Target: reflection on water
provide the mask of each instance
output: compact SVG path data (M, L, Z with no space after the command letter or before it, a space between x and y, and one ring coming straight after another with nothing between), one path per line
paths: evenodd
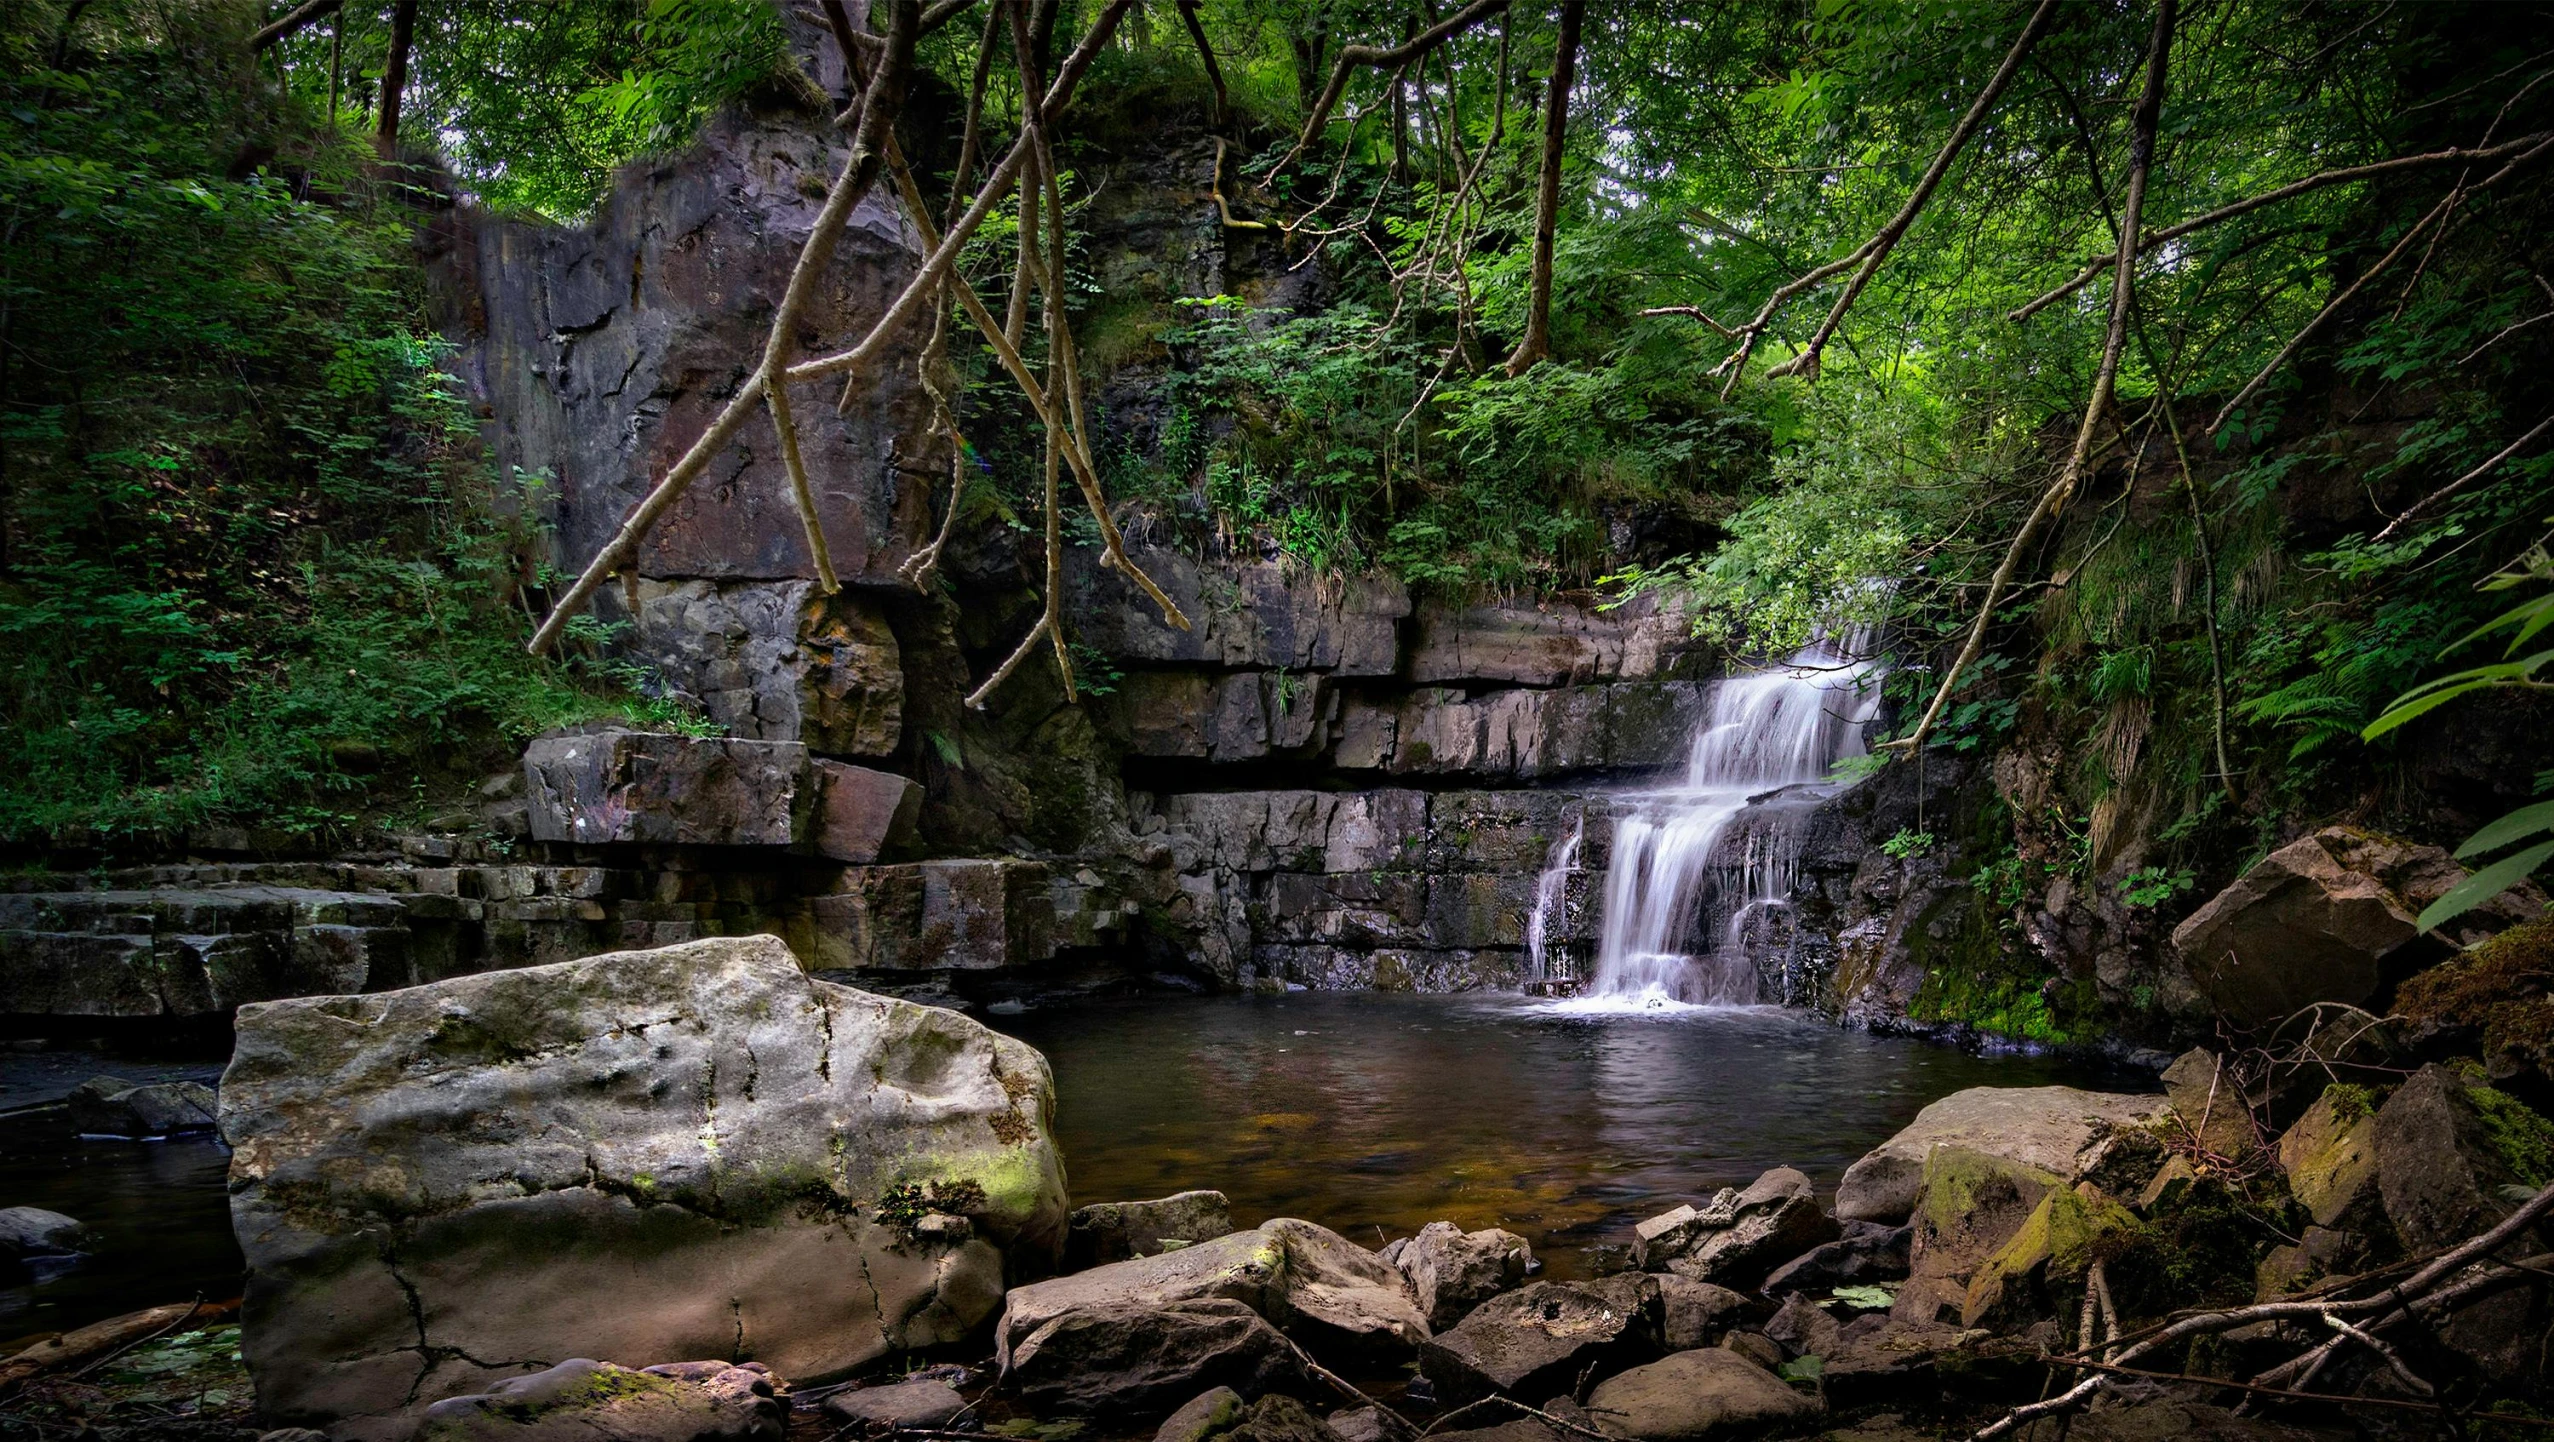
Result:
M230 1230L225 1185L229 1153L210 1138L149 1143L79 1141L71 1138L61 1112L0 1120L0 1206L31 1205L70 1215L86 1224L97 1238L88 1262L40 1285L0 1285L0 1343L34 1332L63 1330L145 1307L190 1300L227 1301L240 1293L243 1262Z
M2054 1058L1985 1058L1909 1041L1878 1039L1771 1010L1693 1010L1664 1015L1588 1016L1510 996L1427 997L1301 993L1281 997L1159 1000L1038 1012L992 1020L1045 1051L1058 1075L1060 1134L1075 1202L1153 1197L1196 1186L1226 1191L1242 1225L1283 1214L1317 1220L1371 1246L1443 1217L1468 1228L1499 1225L1528 1237L1556 1276L1578 1275L1587 1245L1627 1241L1632 1221L1783 1164L1802 1168L1828 1190L1849 1164L1940 1096L1972 1085L2126 1085Z

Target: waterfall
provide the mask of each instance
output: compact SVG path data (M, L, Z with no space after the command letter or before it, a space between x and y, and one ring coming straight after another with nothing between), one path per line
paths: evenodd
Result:
M1837 761L1864 753L1862 733L1878 706L1878 663L1856 659L1860 637L1838 646L1821 639L1780 666L1726 678L1713 689L1680 783L1618 797L1596 970L1582 1001L1599 1009L1752 1004L1758 1000L1756 971L1736 939L1751 912L1787 901L1797 871L1798 821L1810 806L1838 788L1826 780Z
M1569 877L1576 872L1585 832L1585 811L1582 805L1573 817L1570 832L1554 845L1537 883L1534 904L1527 918L1526 937L1529 964L1525 980L1530 990L1554 979L1547 955L1551 922L1564 904Z

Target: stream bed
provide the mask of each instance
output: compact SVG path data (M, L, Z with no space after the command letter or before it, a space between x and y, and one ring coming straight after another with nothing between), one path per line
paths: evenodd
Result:
M1979 1084L2138 1087L2141 1082L2050 1057L1973 1055L1937 1045L1867 1036L1767 1008L1609 1014L1509 995L1419 996L1306 992L1277 997L1158 998L1054 1007L987 1020L1045 1050L1058 1076L1058 1135L1076 1202L1155 1197L1198 1186L1226 1191L1242 1226L1283 1214L1317 1220L1371 1247L1437 1219L1512 1229L1531 1241L1554 1278L1588 1273L1592 1247L1627 1242L1633 1221L1784 1163L1805 1169L1826 1191L1850 1163L1944 1093ZM99 1242L87 1264L40 1284L0 1284L0 1342L171 1301L236 1297L242 1264L228 1227L225 1148L210 1138L143 1143L75 1140L57 1111L16 1111L103 1069L137 1079L213 1078L217 1062L151 1063L80 1052L0 1054L0 1204L44 1206L88 1222Z
M1633 1222L1784 1164L1802 1168L1829 1194L1845 1168L1940 1096L1972 1086L2074 1085L2119 1090L2151 1089L2148 1079L2047 1056L1983 1056L1929 1043L1850 1032L1799 1014L1759 1008L1606 1013L1503 994L1428 996L1302 992L1279 997L1218 997L1088 1005L988 1019L1046 1052L1058 1075L1058 1130L1075 1203L1156 1197L1192 1187L1224 1190L1240 1226L1283 1215L1319 1221L1370 1247L1442 1218L1470 1229L1500 1225L1529 1239L1555 1279L1587 1274L1593 1247L1628 1243Z

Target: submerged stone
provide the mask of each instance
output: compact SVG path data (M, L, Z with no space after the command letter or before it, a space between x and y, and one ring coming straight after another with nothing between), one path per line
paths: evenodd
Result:
M809 979L777 938L749 936L479 975L389 994L276 1002L245 1008L221 1103L232 1159L232 1217L249 1268L241 1345L267 1417L280 1424L323 1425L342 1442L404 1438L426 1405L581 1355L631 1358L749 1354L808 1382L843 1375L890 1352L959 1340L998 1308L1006 1266L1029 1273L1053 1264L1064 1233L1063 1182L1048 1127L1052 1081L1038 1053L954 1014Z

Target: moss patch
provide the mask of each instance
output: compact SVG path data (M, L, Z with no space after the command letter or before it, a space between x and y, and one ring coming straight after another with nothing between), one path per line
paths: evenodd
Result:
M2461 956L2414 976L2401 987L2394 1008L2406 1018L2479 1028L2487 1054L2512 1047L2541 1057L2554 1050L2554 914L2508 929Z
M2480 1118L2487 1140L2501 1161L2527 1186L2538 1189L2554 1178L2554 1124L2509 1094L2480 1083L2467 1086L2466 1096Z

